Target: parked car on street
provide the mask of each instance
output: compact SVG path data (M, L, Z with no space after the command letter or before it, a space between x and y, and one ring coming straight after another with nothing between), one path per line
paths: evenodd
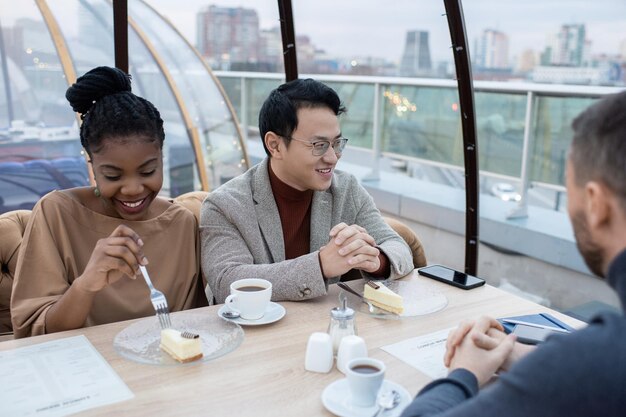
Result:
M505 201L516 201L516 202L521 200L521 195L517 191L514 186L508 183L501 183L503 182L494 184L491 188L491 193L495 196Z

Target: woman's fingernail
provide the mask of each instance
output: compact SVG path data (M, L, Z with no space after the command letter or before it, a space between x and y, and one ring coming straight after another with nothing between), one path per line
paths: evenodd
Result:
M139 244L137 245L143 246L144 244L141 238L139 238L137 242Z
M142 259L142 264L145 265L143 266L148 265L149 261L148 263L148 259L144 256Z

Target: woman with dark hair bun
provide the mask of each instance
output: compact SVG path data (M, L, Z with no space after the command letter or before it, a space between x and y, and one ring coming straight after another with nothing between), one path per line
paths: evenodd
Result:
M115 68L98 67L81 76L67 91L66 97L75 111L81 114L80 141L88 154L96 185L51 192L42 198L34 208L25 233L16 271L11 303L12 318L15 337L23 337L154 315L148 288L140 276L139 265L145 265L150 272L154 285L166 295L170 311L183 310L206 304L199 264L198 226L194 215L186 208L158 196L163 180L163 121L152 103L132 93L130 76Z

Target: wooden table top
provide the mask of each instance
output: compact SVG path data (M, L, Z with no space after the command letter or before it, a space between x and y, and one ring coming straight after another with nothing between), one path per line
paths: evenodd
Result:
M307 341L313 331L327 332L331 308L337 306L339 287L332 285L327 296L312 300L297 302L281 302L288 312L280 321L262 326L244 326L245 340L235 351L214 360L186 366L155 366L136 363L122 357L113 349L114 336L134 321L121 322L0 343L0 351L83 334L108 362L135 395L134 399L85 411L79 415L98 416L209 416L332 416L322 405L321 394L327 385L345 376L335 368L327 374L309 372L304 370L304 360ZM448 304L443 310L428 315L392 320L378 319L359 312L355 315L358 333L366 341L369 356L383 361L387 365L386 378L403 386L413 395L430 381L429 377L379 348L413 337L456 326L460 321L485 315L503 317L543 312L549 312L570 325L581 326L577 320L488 285L467 292L420 276L415 272L406 279L414 280L444 294L448 299ZM195 313L216 315L220 305L194 310ZM355 288L363 282L354 281L349 284Z

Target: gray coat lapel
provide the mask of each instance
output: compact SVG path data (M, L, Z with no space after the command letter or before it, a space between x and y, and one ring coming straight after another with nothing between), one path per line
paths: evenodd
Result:
M332 195L329 190L321 192L315 192L313 196L311 212L310 248L311 252L318 250L322 246L327 244L329 240L329 232L331 227L332 215Z
M271 254L273 262L279 262L285 260L285 254L283 234L280 218L269 180L268 165L269 158L265 158L259 165L252 180L252 195L255 202L255 209L260 228L268 248Z

